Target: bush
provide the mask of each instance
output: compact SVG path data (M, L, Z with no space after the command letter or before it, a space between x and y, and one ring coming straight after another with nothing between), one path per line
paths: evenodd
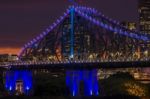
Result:
M128 73L119 73L121 72L117 73L113 75L108 78L101 81L100 82L100 88L102 88L102 92L104 96L105 95L110 96L119 94L126 95L130 95L142 97L144 96L148 96L149 94L147 86L138 82Z
M65 80L65 76L63 75L56 77L50 74L38 74L33 78L35 79L34 82L35 80L34 87L34 95L37 96L65 96L69 94L69 92L66 86Z

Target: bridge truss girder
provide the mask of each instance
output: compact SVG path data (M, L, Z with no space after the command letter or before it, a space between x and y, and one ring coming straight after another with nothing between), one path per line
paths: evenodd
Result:
M70 56L71 46L71 37L70 33L72 28L71 29L71 24L70 20L71 18L71 14L68 14L64 20L45 36L42 39L35 43L27 47L24 52L21 56L22 60L39 61L61 61L72 60L76 61L85 60L110 60L131 59L138 59L146 57L150 57L150 49L144 41L136 39L126 36L118 34L117 31L111 31L105 28L99 26L90 21L83 17L77 12L75 10L74 15L74 24L73 22L74 27L73 28L74 32L73 37L74 37L73 42L73 47L74 53L73 57ZM87 12L87 10L82 9L81 11L88 14L89 16L93 17L98 20L109 26L111 26L114 28L120 28L120 26L108 20L104 17L101 16L101 17L97 14L92 14L95 12ZM127 29L123 28L121 28L125 30Z

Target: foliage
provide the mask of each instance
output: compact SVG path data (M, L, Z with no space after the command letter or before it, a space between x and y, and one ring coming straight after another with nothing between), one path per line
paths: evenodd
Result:
M119 72L102 81L100 81L100 85L102 90L103 95L111 96L114 95L120 94L124 95L128 95L139 96L139 97L148 96L149 94L149 92L147 86L138 82L128 73L121 73Z
M5 92L3 80L3 71L0 71L0 97L3 96L4 92Z
M34 87L34 95L37 96L65 96L69 94L69 92L66 86L65 80L65 76L63 75L61 75L57 76L57 77L51 74L47 73L46 74L40 73L42 74L38 74L33 78L35 79L34 82L35 80Z

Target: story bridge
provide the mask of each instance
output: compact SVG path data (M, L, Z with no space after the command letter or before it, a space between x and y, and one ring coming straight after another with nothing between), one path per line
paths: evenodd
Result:
M31 69L55 69L53 68L67 69L66 74L66 83L70 90L72 96L76 96L80 94L79 87L80 81L84 81L85 89L84 95L98 95L100 91L98 87L97 74L97 68L120 68L137 67L141 67L141 68L150 66L150 35L140 33L136 31L131 31L124 27L118 22L109 18L96 10L97 9L80 6L70 6L65 13L50 26L44 31L32 40L26 43L19 54L19 61L11 63L12 62L5 63L0 66L9 70L6 73L6 87L10 92L14 92L16 84L16 82L18 79L23 81L23 92L29 92L32 88L32 76Z

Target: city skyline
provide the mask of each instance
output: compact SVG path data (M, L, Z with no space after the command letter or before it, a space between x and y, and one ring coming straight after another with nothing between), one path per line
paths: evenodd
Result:
M1 20L0 26L2 27L0 31L0 53L3 54L10 53L15 54L19 53L20 49L25 43L29 41L38 34L39 34L53 22L57 18L61 15L70 4L69 2L64 0L60 1L58 0L51 2L47 0L44 1L40 0L37 1L33 0L25 0L27 1L19 0L13 0L13 2L10 0L3 0L1 1L0 2L0 6L2 14L2 16L0 16L0 22ZM107 16L116 20L123 21L132 21L137 22L138 18L137 19L138 13L137 6L137 2L136 0L132 1L126 0L122 1L116 0L112 2L112 1L105 0L101 1L97 0L89 1L91 0L83 0L83 5L84 5L96 8ZM55 7L56 4L59 7ZM106 5L108 6L103 6Z

